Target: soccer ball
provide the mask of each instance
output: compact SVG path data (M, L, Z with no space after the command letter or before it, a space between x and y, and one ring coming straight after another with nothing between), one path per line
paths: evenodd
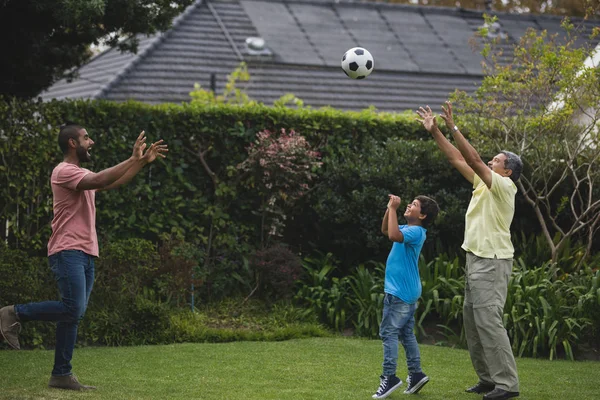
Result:
M353 79L364 79L373 71L374 61L370 52L363 48L359 47L355 47L348 50L342 57L341 64L343 70L347 76Z

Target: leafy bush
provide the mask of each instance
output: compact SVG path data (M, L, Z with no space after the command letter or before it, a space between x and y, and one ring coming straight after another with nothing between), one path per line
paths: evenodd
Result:
M120 304L114 304L109 307L101 307L100 302L90 301L90 306L84 319L80 324L78 339L80 343L88 345L96 345L100 344L112 346L169 343L170 339L168 335L170 321L169 317L173 310L168 304L161 301L151 289L141 287L133 299L121 298Z
M600 308L600 270L587 267L573 273L558 274L558 266L547 263L539 267L527 267L521 258L515 264L508 289L508 294L504 312L504 323L512 343L514 353L519 356L525 356L575 359L579 351L599 344ZM361 265L348 276L337 278L330 276L336 267L329 254L321 259L306 258L304 262L307 275L295 299L298 303L309 307L321 321L339 332L352 324L356 335L376 338L382 311L384 266L375 262L372 270ZM462 316L464 296L464 281L463 260L442 255L427 263L422 256L419 264L423 290L415 317L417 335L422 336L432 335L445 337L448 343L465 347ZM432 321L437 325L437 331L425 331Z
M274 299L272 300L287 299L292 297L294 286L297 280L302 277L302 260L287 247L281 244L276 244L263 250L258 250L254 255L252 259L252 264L258 275L258 285L262 299Z
M292 204L309 190L309 184L316 178L316 170L323 164L318 161L319 153L313 150L305 138L293 130L289 132L282 128L280 133L274 133L267 130L257 133L257 138L248 148L248 158L237 167L239 169L250 174L251 178L246 184L257 192L261 199L260 211L261 215L261 246L268 246L268 240L263 239L266 232L267 238L280 236L286 220L285 206Z
M462 317L465 281L464 276L464 260L457 257L451 259L444 255L440 255L427 263L422 255L419 260L419 268L422 285L422 293L417 311L415 316L417 333L424 338L430 335L425 328L425 322L436 321L437 334L445 337L448 344L466 347L466 340L462 327Z
M303 267L306 272L305 277L298 292L294 298L295 301L301 305L306 306L313 311L320 321L326 324L337 331L341 331L346 327L349 315L347 310L350 308L348 300L349 285L347 277L339 278L330 275L337 269L333 254L329 253L318 258L314 258L308 257L303 260Z
M12 249L8 248L4 243L0 242L0 275L2 278L0 281L0 304L5 305L10 304L25 303L53 298L57 295L57 290L51 270L46 257L30 257L25 251Z
M374 338L379 336L379 327L382 318L384 294L384 286L385 266L379 263L375 263L375 270L372 272L363 265L359 265L352 275L349 276L349 284L352 291L351 297L348 299L354 310L353 319L356 335Z
M58 299L59 296L54 277L48 264L47 257L31 257L24 251L7 248L6 244L0 241L0 289L0 308L9 305ZM52 344L54 339L53 326L46 323L36 322L28 322L28 329L21 331L22 343L31 344L36 347ZM8 347L4 342L0 341L0 348Z
M185 242L181 236L173 235L163 235L161 243L159 247L160 263L157 270L158 277L154 280L153 284L156 288L161 298L170 300L176 307L180 307L190 303L192 287L196 290L202 286L207 277L203 275L197 276L195 274L198 269L198 265L204 256L203 249L192 243Z
M558 268L549 262L537 268L528 268L521 260L517 260L510 282L505 310L505 324L511 338L514 352L519 355L547 356L552 360L561 354L572 361L575 357L575 350L581 345L587 331L594 326L598 326L599 320L592 320L593 314L588 313L590 309L597 309L600 305L600 291L598 285L600 272L587 269L555 278Z
M157 275L160 259L156 247L152 242L142 239L131 238L112 242L108 242L101 250L103 256L95 260L96 273L94 291L103 301L116 300L110 304L120 304L123 298L133 301L141 289L145 287L152 287L154 279Z

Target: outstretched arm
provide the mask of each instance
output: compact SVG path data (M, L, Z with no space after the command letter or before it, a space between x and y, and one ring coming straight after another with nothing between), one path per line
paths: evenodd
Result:
M425 128L427 130L431 133L439 149L445 154L451 165L457 169L470 183L473 183L475 172L468 164L458 149L452 145L439 129L436 122L435 117L428 105L425 110L422 106L416 112L421 118L417 118L417 121L421 122Z
M128 159L115 166L108 168L97 173L90 173L84 176L78 184L76 190L100 190L105 188L112 184L126 174L128 170L138 163L142 155L143 150L146 146L145 141L144 131L142 131L135 142L132 156Z
M445 120L447 126L451 131L455 140L458 149L468 165L479 177L490 189L492 185L492 174L491 170L482 160L479 154L476 150L466 139L455 124L454 124L452 112L452 107L450 102L446 101L447 108L442 106L443 112L440 116Z
M130 182L133 178L147 163L140 159L135 161L120 178L115 181L109 185L102 188L98 189L98 191L115 189L125 184Z
M167 145L163 145L163 140L159 140L159 141L152 144L148 149L145 154L130 167L125 174L121 176L118 180L100 190L108 190L115 189L125 184L129 183L138 172L146 165L154 161L158 157L164 158L166 157L164 153L168 151Z

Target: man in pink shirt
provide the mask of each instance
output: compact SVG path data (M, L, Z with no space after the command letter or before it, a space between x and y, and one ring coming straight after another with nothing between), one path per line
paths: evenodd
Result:
M72 373L71 361L77 337L78 324L85 312L94 282L94 260L98 255L98 243L95 225L95 191L113 189L127 183L146 165L152 162L158 157L164 158L168 150L161 140L152 144L146 151L145 132L141 132L134 145L132 156L128 159L115 166L96 173L80 167L80 163L91 161L90 152L94 142L83 127L73 124L68 124L61 127L58 137L58 143L64 155L64 160L54 168L51 177L54 216L52 222L52 233L48 245L49 263L58 284L61 300L6 306L0 310L0 332L7 342L15 349L21 348L18 339L22 321L53 321L57 323L55 357L54 366L49 383L50 387L74 390L95 389L95 387L82 385Z

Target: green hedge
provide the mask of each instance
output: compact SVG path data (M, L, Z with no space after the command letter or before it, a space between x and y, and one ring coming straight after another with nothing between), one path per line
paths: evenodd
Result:
M317 323L315 316L308 310L295 308L289 303L268 303L253 299L244 302L245 286L236 285L236 280L229 277L228 299L208 303L200 296L195 303L195 313L190 312L191 269L183 268L190 260L182 251L188 244L171 238L165 239L157 246L147 240L130 238L113 242L106 246L103 257L96 260L96 279L86 315L79 324L78 345L105 345L112 346L168 343L188 341L197 342L223 342L237 340L277 340L330 335L327 329ZM31 257L21 250L10 249L0 242L0 306L58 299L58 292L45 257ZM26 322L21 332L20 341L24 348L47 348L55 345L55 324L46 322ZM4 341L0 341L0 350L9 347Z
M97 194L97 226L102 246L112 238L138 237L155 241L163 233L179 233L188 240L206 244L211 236L213 257L235 256L249 251L239 243L252 247L259 241L259 219L254 212L260 204L257 196L231 177L231 168L245 159L247 146L261 130L295 129L321 152L323 164L314 189L289 212L290 219L284 240L296 249L329 251L331 247L341 254L347 253L349 262L378 258L384 242L377 234L386 194L393 191L407 198L418 194L428 194L437 197L445 213L431 233L447 248L457 248L459 243L454 232L461 231L470 188L449 166L412 116L371 112L345 112L329 109L322 110L275 108L258 105L238 106L147 105L136 103L89 102L85 101L21 102L0 100L0 111L4 117L0 122L0 205L0 221L9 221L9 235L5 238L5 229L0 229L0 239L6 239L12 248L24 249L31 254L43 255L49 234L52 209L49 175L61 157L56 141L58 126L67 119L85 125L96 144L92 151L94 162L88 168L98 170L112 166L129 156L132 144L140 131L145 130L150 140L164 139L171 147L168 158L147 168L130 184L118 190ZM210 149L206 155L207 161L217 177L219 187L215 186L195 155L198 149Z

